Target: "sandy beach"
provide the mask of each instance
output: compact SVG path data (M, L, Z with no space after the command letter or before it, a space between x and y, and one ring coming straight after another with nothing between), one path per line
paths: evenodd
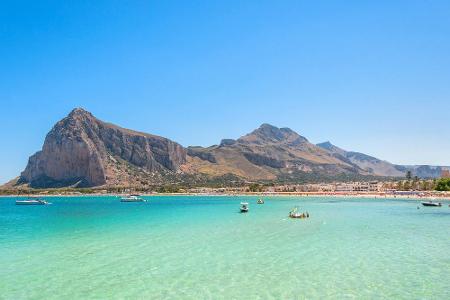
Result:
M230 197L228 196L243 197L249 196L258 197L297 197L320 198L326 197L335 198L368 198L372 199L413 200L450 201L450 193L438 192L428 192L411 192L411 194L375 193L333 193L311 192L307 193L303 192L287 192L265 193L252 192L244 193L191 193L187 192L179 193L136 193L142 196L165 196L169 197L174 196L211 196L218 197L222 196ZM0 197L71 197L89 197L112 196L119 197L126 196L128 193L115 193L111 194L99 193L84 194L72 193L67 193L65 194L29 194L5 195Z

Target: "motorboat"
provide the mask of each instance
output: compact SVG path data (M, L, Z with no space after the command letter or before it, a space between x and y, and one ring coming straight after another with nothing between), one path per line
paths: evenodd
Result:
M123 202L145 202L145 199L141 198L136 195L129 195L124 197L123 198L122 196L120 201Z
M45 200L44 200L40 198L29 198L25 200L16 200L16 205L46 205L51 204Z
M298 207L296 207L290 211L289 214L289 218L299 219L308 218L309 218L309 214L307 211L306 213L304 212L302 213L298 211Z
M249 204L246 202L241 202L240 205L240 212L243 213L247 213L249 210Z
M265 203L263 199L261 197L259 200L258 198L257 204L264 204Z
M421 202L423 206L436 207L440 207L443 205L439 202L434 202L431 201L427 202Z

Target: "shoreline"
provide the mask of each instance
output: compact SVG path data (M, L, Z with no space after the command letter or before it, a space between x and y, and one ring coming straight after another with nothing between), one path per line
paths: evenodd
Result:
M255 193L188 193L136 193L142 196L149 197L169 197L184 196L221 197L288 197L329 198L364 198L379 199L402 200L422 200L445 201L450 201L450 194L444 194L424 192L424 195L413 194L407 195L403 194L381 193L330 193L312 192L308 193L300 192ZM42 194L0 195L0 198L34 197L48 197L46 198L63 197L120 197L128 195L124 193L107 194L103 193L81 194L72 193L68 194L58 194L50 195Z

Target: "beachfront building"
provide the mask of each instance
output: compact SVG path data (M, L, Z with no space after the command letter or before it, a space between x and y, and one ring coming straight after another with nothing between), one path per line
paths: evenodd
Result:
M353 183L339 183L335 185L335 192L353 192L354 187Z
M319 192L334 192L335 190L335 185L331 184L320 184L319 187Z
M335 187L335 191L338 192L367 192L365 193L372 192L379 192L382 188L383 184L376 181L371 181L373 182L359 182L341 183L337 183Z
M378 182L374 181L372 182L359 182L355 184L354 189L355 192L377 192L379 191L379 187Z

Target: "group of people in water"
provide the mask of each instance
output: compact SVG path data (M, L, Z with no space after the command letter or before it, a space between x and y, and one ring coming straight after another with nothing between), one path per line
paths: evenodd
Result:
M299 209L295 208L289 213L289 217L292 218L298 218L302 219L305 218L309 218L309 213L307 211L302 213L298 212L298 210Z
M309 213L307 212L303 212L303 213L299 215L299 218L309 218Z

